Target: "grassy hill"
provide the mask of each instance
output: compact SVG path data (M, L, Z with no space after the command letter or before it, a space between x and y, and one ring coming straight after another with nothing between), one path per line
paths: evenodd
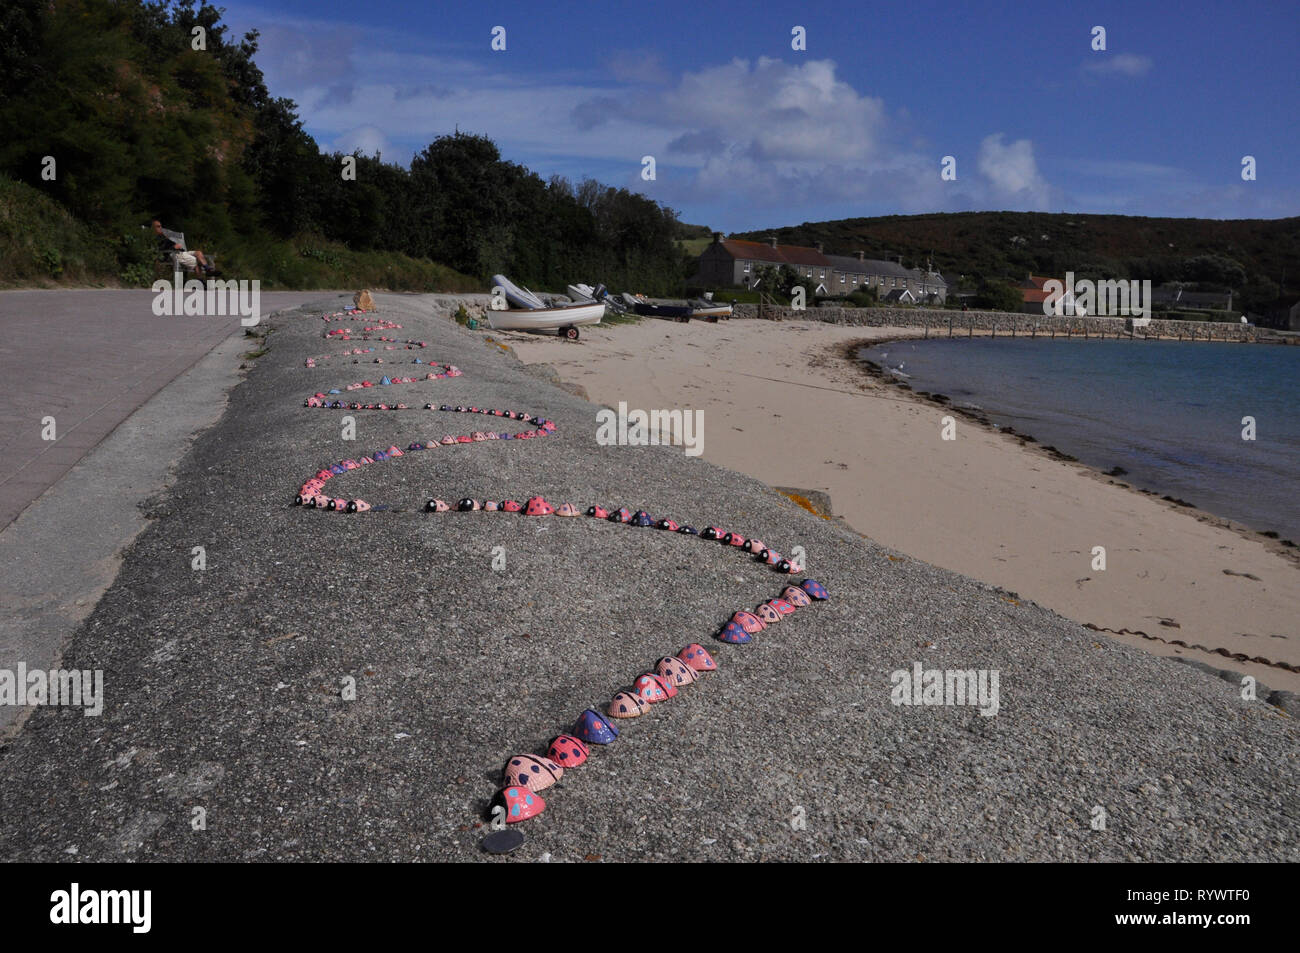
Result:
M820 240L828 253L852 254L861 249L874 258L903 257L905 265L918 266L931 259L938 270L979 279L1019 281L1029 273L1060 276L1070 269L1080 276L1150 279L1157 284L1178 279L1208 286L1226 286L1259 301L1300 293L1300 218L1269 220L1226 220L1155 218L1112 215L1005 212L971 212L847 219L749 232L733 236L761 241L774 234L781 243L812 245Z
M59 203L31 187L0 175L0 285L72 283L95 284L114 279L118 263L113 249Z
M162 274L154 269L154 244L139 227L114 238L89 228L58 202L33 187L0 175L0 287L111 286L146 286ZM306 234L290 239L232 237L215 249L225 278L258 278L265 290L369 287L378 290L435 291L483 291L483 283L437 263L393 252L352 249L343 244Z

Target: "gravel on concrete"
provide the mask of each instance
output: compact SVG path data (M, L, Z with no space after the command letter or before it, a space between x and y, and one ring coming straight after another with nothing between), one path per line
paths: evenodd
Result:
M64 651L64 666L105 670L105 713L42 707L0 754L0 857L9 860L483 860L484 815L509 755L533 751L665 655L697 640L714 652L720 670L623 727L622 737L544 793L547 812L521 826L529 841L506 860L950 860L1298 860L1297 723L1218 677L1116 643L1011 595L887 550L805 510L760 483L667 447L598 447L594 405L537 378L485 338L446 320L441 304L415 296L377 295L381 315L405 325L396 335L432 341L422 356L458 364L465 376L406 388L402 400L531 410L557 421L554 437L437 448L334 478L353 495L406 508L347 517L290 506L296 487L319 466L381 446L472 430L480 418L423 411L357 413L357 442L341 441L341 413L302 407L308 394L380 372L338 360L307 370L303 357L337 349L308 311L273 318L268 351L233 392L221 421L197 439L170 487L146 506L153 523L134 542L116 581ZM557 503L637 507L699 527L712 523L807 553L810 571L832 594L738 647L711 638L731 613L777 595L788 579L715 542L589 520L417 511L427 497L525 498L538 492ZM968 706L893 706L890 674L920 661L926 668L997 670L1001 709L991 718ZM206 546L207 570L191 569L191 547ZM356 680L356 700L342 698L346 678ZM498 546L507 567L491 569Z

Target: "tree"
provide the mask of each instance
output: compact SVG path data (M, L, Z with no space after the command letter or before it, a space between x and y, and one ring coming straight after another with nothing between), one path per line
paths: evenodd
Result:
M760 291L784 298L790 298L796 285L800 284L800 276L794 268L787 264L779 266L761 266L757 268L755 275L757 280L756 284ZM806 288L806 292L812 291Z
M1203 255L1185 260L1182 269L1182 280L1225 288L1239 288L1246 282L1246 271L1243 265L1234 259L1217 255Z
M989 280L981 283L978 297L976 302L979 307L995 310L1010 312L1018 312L1022 310L1024 298L1022 290L1007 282Z

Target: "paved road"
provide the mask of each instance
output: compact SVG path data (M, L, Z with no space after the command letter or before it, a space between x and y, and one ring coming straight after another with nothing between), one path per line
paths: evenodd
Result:
M32 290L0 292L0 485L0 530L9 525L19 514L146 401L225 338L243 331L236 317L158 317L152 313L153 292L145 290ZM274 292L262 294L263 314L325 296L328 292ZM42 440L42 419L54 416L57 440Z

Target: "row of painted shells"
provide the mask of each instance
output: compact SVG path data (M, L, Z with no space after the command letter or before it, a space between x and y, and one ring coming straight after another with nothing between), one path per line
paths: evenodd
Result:
M656 520L643 510L633 514L626 506L613 512L595 504L585 511L588 516L639 527L649 526L686 535L695 535L706 540L717 540L726 545L736 546L753 555L762 563L775 566L780 572L797 574L803 571L802 565L796 561L788 560L756 539L748 539L738 534L725 531L713 525L700 532L688 525L681 525L670 519ZM531 516L555 515L565 517L579 516L578 508L567 502L554 507L541 496L528 499L526 506L512 500L497 501L466 498L459 501L454 507L440 499L429 499L425 506L425 512L445 512L454 509L461 511L488 511L523 512Z
M444 436L441 441L425 443L412 442L405 451L392 444L386 451L379 450L357 459L345 459L320 470L302 485L295 499L295 504L314 508L353 513L369 510L373 507L367 501L325 497L322 492L326 481L332 477L365 465L402 456L406 453L429 449L439 446L499 439L528 439L554 434L556 424L538 415L531 416L523 412L509 411L489 411L476 408L452 407L443 404L442 409L449 412L478 413L523 420L534 424L538 429L514 434L508 432L494 433L476 432L472 435Z
M351 348L334 354L323 354L305 358L304 366L310 368L316 367L318 362L323 362L338 358L353 357L378 351L408 350L428 347L427 342L411 340L386 344L384 347ZM419 358L413 358L410 363L426 363ZM374 358L375 362L379 363L383 362L381 358ZM358 363L355 359L352 363Z
M431 367L441 367L446 369L439 372L429 371L424 377L406 376L390 377L386 374L378 381L364 380L355 382L323 392L317 391L314 396L318 398L373 387L415 383L447 377L456 377L463 376L461 370L454 365L431 361L424 366Z
M608 745L618 738L620 731L607 717L589 707L578 719L569 735L559 735L551 741L546 756L523 754L508 759L503 769L503 789L494 801L504 805L506 823L518 823L542 813L547 807L539 793L559 781L566 770L579 766L588 759L591 744ZM707 651L697 643L685 647L676 657L666 656L660 659L653 670L639 675L631 688L618 692L607 706L608 716L618 719L640 717L653 705L677 696L679 689L696 681L703 673L716 670L716 663ZM804 606L812 599L828 599L825 589L814 580L807 579L799 587L787 586L782 597L800 598L793 593L801 593Z
M572 734L558 735L550 741L546 755L520 754L508 759L502 771L504 788L497 796L497 801L505 806L505 823L518 823L540 814L547 807L539 793L561 780L566 769L572 770L587 761L590 751L589 744L608 744L618 736L618 730L592 709L587 709L575 724ZM682 649L677 656L664 656L656 664L654 673L647 672L638 679L658 686L671 685L674 696L678 686L689 684L707 672L715 671L717 667L712 657L701 645L693 643ZM620 696L616 696L609 708L612 715Z
M329 322L333 321L364 320L368 319L377 312L371 311L366 311L356 308L353 308L342 311L319 315L319 317L322 321Z
M372 332L402 329L403 325L385 321L378 324L366 326L359 329L340 328L328 331L322 334L322 338L338 340L351 340L354 333L359 330L364 336ZM381 338L379 340L393 340ZM369 339L364 337L361 339Z
M507 823L516 823L543 812L545 803L537 792L558 781L566 767L576 767L586 760L589 750L586 743L609 744L618 736L618 729L594 709L586 709L573 728L575 735L558 735L549 745L548 756L518 755L508 761L504 772L506 788L499 795L505 806ZM694 681L699 673L716 669L716 664L703 646L693 644L683 649L676 657L661 657L654 671L641 674L629 691L620 691L606 708L611 718L638 717L651 705L675 696L678 688ZM656 522L644 510L633 514L625 507L611 512L595 504L588 509L588 515L630 525L649 526L694 535L693 527L681 526L666 518ZM775 563L780 556L762 546L761 542L724 531L719 527L707 527L699 536L754 551L764 562ZM374 456L336 464L332 472L320 471L315 478L322 482L331 476L367 463L404 454L394 445L387 451L377 451ZM527 515L577 516L577 508L567 503L552 508L542 497L533 497L526 506ZM758 610L769 609L779 621L778 606L786 606L791 613L805 589L787 586L781 597L764 604ZM364 501L328 500L328 508L356 512L372 508ZM457 510L497 509L495 502L466 499L457 504ZM442 405L441 410L491 414L496 416L523 417L514 413ZM749 616L762 628L765 623L756 615L737 611L723 631ZM430 499L425 510L439 512L452 509L444 501ZM517 512L526 508L507 500L498 505L501 510ZM804 580L803 587L813 586L826 599L825 591L813 580ZM779 566L785 571L801 571L782 559ZM549 424L548 432L553 432L555 424L536 418L531 422ZM470 440L496 437L476 434ZM410 450L426 448L420 444L412 444ZM374 386L369 381L356 386ZM430 375L427 379L450 375ZM312 501L327 499L318 495ZM413 378L396 382L411 383ZM456 442L469 442L463 437Z

